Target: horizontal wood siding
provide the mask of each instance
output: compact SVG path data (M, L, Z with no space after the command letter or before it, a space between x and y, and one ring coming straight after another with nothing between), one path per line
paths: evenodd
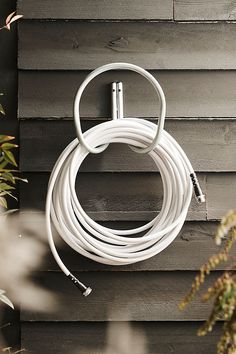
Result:
M98 220L132 220L130 221L146 220L153 218L160 209L162 204L162 183L159 174L155 173L121 173L101 173L97 174L91 173L85 173L80 175L77 181L78 193L82 205L91 216ZM32 173L24 175L28 178L29 184L21 184L20 191L21 207L29 209L39 209L44 210L49 173ZM188 214L188 220L206 220L206 204L198 205L194 198ZM206 190L206 176L202 175L199 179L201 183L203 190Z
M157 79L163 88L167 102L167 117L206 117L214 117L223 118L236 117L236 102L235 98L236 86L236 71L158 71L150 71ZM73 112L73 99L79 86L87 75L88 71L19 71L19 118L72 118ZM111 118L110 89L111 82L119 80L123 82L124 90L124 113L126 117L157 117L159 104L153 89L147 81L139 75L129 72L113 72L104 74L95 79L84 92L81 103L81 114L83 118Z
M37 1L37 8L31 0L18 0L18 9L19 13L23 13L25 19L72 19L83 20L87 19L100 20L164 20L187 21L200 21L219 20L234 21L236 18L236 6L233 0L228 0L217 1L213 0L161 0L148 0L144 2L141 0L136 0L129 2L121 0L118 5L116 0L96 0L96 3L92 0L66 0L68 1L55 0L47 1L43 0Z
M171 0L125 1L60 0L44 1L18 0L18 13L24 14L24 20L19 23L18 64L19 71L18 114L20 121L20 169L30 182L19 186L22 214L28 208L27 222L37 225L42 235L46 235L45 224L36 217L44 210L49 174L59 154L75 136L73 117L73 101L78 88L90 70L105 63L122 61L137 64L149 70L160 82L167 98L167 120L165 128L174 136L187 153L197 173L206 198L206 203L199 205L193 198L185 224L175 241L160 254L146 261L128 266L115 267L98 264L77 254L55 236L59 251L69 268L94 290L86 300L61 272L49 251L34 277L41 285L57 294L58 306L54 312L21 311L22 347L34 354L48 353L69 354L75 353L92 354L104 354L111 326L116 331L127 326L129 321L134 329L143 332L147 340L148 354L186 353L201 354L214 354L222 325L217 324L216 332L200 339L196 335L197 329L210 312L210 304L201 302L200 297L184 312L179 311L178 304L189 288L196 272L209 256L218 251L213 238L219 219L230 209L235 208L236 194L236 62L235 58L236 48L236 5L230 1ZM108 227L121 228L133 228L156 216L162 205L162 181L149 156L134 153L126 146L112 144L103 154L87 156L78 175L77 193L82 205L91 217ZM126 117L139 117L157 122L159 103L152 87L135 72L113 71L102 75L89 85L82 98L81 107L82 124L84 131L111 118L110 85L113 81L122 81L124 85L124 112ZM227 264L220 264L207 281L206 287L217 277ZM42 304L42 310L48 310L46 304Z
M108 271L112 272L123 271L127 272L140 271L155 271L198 270L208 257L214 253L218 253L219 247L215 244L213 236L219 223L212 221L203 222L197 221L187 221L176 239L170 246L155 257L153 257L148 260L125 266L115 267L94 262L78 254L63 242L59 242L58 235L54 235L60 254L67 265L73 272L78 271ZM33 224L38 230L42 230L42 234L46 235L45 225L39 217L40 213L30 212L25 212L21 215L28 220L26 226ZM123 221L114 222L101 222L104 226L116 229L129 229L141 226L144 222L138 221L139 222ZM52 255L49 251L44 263L40 267L40 271L57 271L58 267ZM226 263L220 263L217 268L219 270L225 269Z
M64 21L59 21L52 22L26 21L20 23L19 30L18 65L20 69L62 69L67 70L80 69L93 69L101 65L111 62L130 62L141 66L147 69L236 69L235 53L236 49L236 26L232 23L176 23L128 22L122 23ZM188 49L191 42L191 50Z
M75 19L79 20L88 19L95 19L99 20L103 19L126 20L140 20L144 19L155 20L159 19L163 20L167 19L169 20L173 19L173 0L146 0L145 2L142 0L133 0L132 2L124 0L119 0L119 3L115 0L68 0L64 1L58 0L43 0L37 1L37 6L30 0L18 0L18 10L20 13L24 13L24 18L31 19Z
M133 340L133 336L138 335L138 339L146 336L148 354L156 354L171 353L180 354L184 353L203 354L215 354L215 347L221 331L221 325L217 325L215 331L209 335L200 338L196 336L197 330L202 323L190 322L137 322L130 325L124 322L112 322L108 324L104 322L75 322L58 323L52 322L45 323L37 322L24 322L22 325L22 340L26 349L29 353L36 354L46 353L49 354L81 353L86 354L104 354L104 351L107 346L107 341L108 335L113 344L118 347L120 335L129 331L130 335L129 339Z
M82 205L89 214L94 218L98 220L124 220L129 221L148 220L154 217L161 207L162 203L162 183L159 174L155 173L88 173L84 173L79 175L78 179L77 192ZM213 220L221 218L230 209L234 208L236 196L236 173L230 173L210 174L199 174L199 181L206 196L207 202L202 204L197 204L194 197L191 203L187 219L190 220ZM43 210L45 205L46 192L49 173L28 173L24 175L29 179L29 184L21 184L20 190L21 202L21 207L26 208L34 208Z
M165 126L167 131L172 134L184 149L191 161L193 166L196 171L218 172L223 171L236 171L236 161L235 157L236 145L236 124L233 120L223 121L187 121L168 121ZM52 168L57 158L66 145L76 137L74 125L73 121L21 121L21 160L20 167L22 171L51 171ZM149 156L135 153L126 145L116 144L111 144L107 151L101 154L97 155L90 154L81 167L81 171L92 172L106 171L110 172L119 171L131 172L138 171L146 172L151 171L156 172L157 168L153 161ZM99 121L83 121L83 127L85 130L99 123ZM34 154L32 154L30 146L35 145Z
M235 1L229 0L222 0L218 1L214 0L203 0L205 1L199 0L174 0L174 19L180 21L185 21L194 20L198 21L211 20L226 20L228 21L236 19L236 5Z
M74 274L82 281L94 289L93 293L85 299L78 291L78 289L60 272L42 272L38 275L37 280L40 284L53 292L57 295L57 306L53 312L48 307L47 303L42 304L40 312L32 311L23 311L20 318L24 321L107 321L177 321L198 321L205 320L209 314L211 303L202 302L198 296L189 308L181 312L177 306L190 286L191 282L196 274L195 272L133 272L132 275L127 272L83 272ZM216 277L218 273L216 271L208 280L204 288L206 290L209 285Z

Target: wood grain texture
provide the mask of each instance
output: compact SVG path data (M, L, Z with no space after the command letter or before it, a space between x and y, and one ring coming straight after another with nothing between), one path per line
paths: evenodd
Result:
M236 103L235 99L236 85L236 71L150 71L160 83L165 93L167 104L167 117L236 117ZM19 71L19 105L18 110L19 118L71 118L73 114L73 101L78 88L88 73L87 71ZM129 72L113 72L104 74L93 80L92 84L87 87L83 95L81 103L81 114L83 118L97 118L111 117L110 86L112 81L122 81L124 88L124 116L157 117L159 104L152 87L146 80L139 75Z
M235 53L236 49L236 28L234 24L226 23L180 23L130 22L120 23L96 22L88 23L72 21L39 22L29 21L22 21L19 25L18 65L19 69L62 69L66 70L79 69L92 69L106 63L120 61L131 62L148 69L236 69Z
M235 1L229 0L220 0L222 1L208 0L203 1L201 0L174 0L174 19L182 21L187 20L185 21L194 20L226 20L228 21L236 19L236 5Z
M27 352L34 354L40 354L44 353L51 354L66 354L70 353L81 354L104 354L107 345L113 343L115 347L122 337L127 338L133 343L134 339L136 344L141 343L143 335L146 339L148 354L168 354L172 353L179 354L187 353L198 354L215 354L216 343L220 335L221 325L217 324L212 334L200 338L196 336L197 330L202 323L187 322L137 322L129 324L125 322L110 322L109 324L102 322L55 323L25 322L22 325L22 347L26 348ZM132 352L134 348L132 345Z
M213 174L208 178L207 183L207 191L212 197L207 200L207 215L209 219L213 218L221 218L226 214L226 210L235 209L236 207L236 193L235 178L234 174L226 174L222 173L221 177L217 174Z
M235 157L236 145L236 120L222 121L178 121L168 120L165 125L166 130L178 141L188 156L195 170L200 171L212 172L219 171L236 171L236 161ZM27 120L20 123L20 167L21 171L50 171L59 155L69 142L76 137L74 123L70 121L37 121ZM149 156L135 153L126 145L122 144L112 144L104 153L97 155L90 154L81 166L81 171L92 172L104 171L108 172L121 171L132 172L158 171L153 161ZM83 128L86 130L101 122L99 121L83 121ZM34 149L32 151L32 145L34 145Z
M54 293L59 305L54 312L21 311L22 347L34 354L77 354L104 354L111 324L116 337L120 342L129 332L124 321L130 321L140 340L142 330L147 339L149 353L154 354L180 353L213 354L220 334L220 324L216 328L216 332L199 340L195 333L210 311L211 304L201 302L198 297L185 312L178 311L178 303L187 292L198 269L217 248L212 238L219 220L230 208L235 208L236 192L236 161L234 157L236 141L236 60L236 25L236 1L190 0L135 0L131 2L109 0L38 0L37 5L31 0L18 0L18 13L24 14L24 20L19 23L18 67L19 71L20 166L30 184L19 184L21 213L26 213L25 208L36 209L29 212L28 223L38 227L42 236L46 237L44 221L36 217L44 210L49 173L59 153L75 135L72 119L73 102L76 91L89 71L102 64L119 61L131 62L147 69L160 81L167 99L167 128L184 148L198 173L200 182L206 195L206 204L199 205L193 200L184 226L176 240L163 252L147 261L128 266L115 267L100 265L77 254L55 236L59 251L66 264L80 279L93 288L92 294L85 300L69 280L60 272L50 252L45 257L34 280ZM162 182L149 158L132 153L127 147L113 145L103 154L87 158L78 177L77 193L82 205L91 217L109 227L131 229L154 217L162 205ZM111 117L110 82L119 80L123 82L125 90L125 115L155 119L159 104L150 84L134 73L121 71L106 73L94 81L84 93L81 108L84 130ZM221 264L206 281L205 288L219 275L225 264ZM41 310L49 310L47 303L42 303ZM206 23L214 20L226 21ZM131 352L135 352L133 344Z
M125 272L138 271L163 271L186 270L198 270L212 254L219 252L219 247L215 244L213 237L219 222L192 222L185 222L184 226L175 241L166 249L156 256L145 261L126 266L112 266L100 264L92 261L78 254L69 247L55 234L54 238L60 254L65 263L71 271L108 271L115 272L120 271ZM45 241L47 246L46 232L45 225L39 217L38 213L27 212L22 212L27 219L27 225L33 224L34 229L36 227L39 233ZM103 222L102 224L108 227L116 229L129 229L137 227L143 224L142 222L123 222ZM40 271L55 271L59 269L49 250L47 257L44 257L44 262L40 267ZM223 263L218 266L217 270L223 270L227 265ZM236 250L236 246L233 248Z
M94 20L98 19L131 20L140 20L144 19L153 20L173 19L173 0L148 0L144 2L140 0L129 1L121 0L118 2L115 0L67 0L43 0L37 1L37 4L31 0L18 0L18 12L23 13L25 19L90 19Z
M64 274L56 272L42 272L37 276L37 281L43 286L57 295L57 308L51 312L47 313L50 310L47 303L42 303L41 312L31 311L27 312L23 310L21 314L21 320L26 321L125 321L191 321L196 321L205 320L209 314L211 303L203 303L198 297L194 300L189 308L184 311L178 310L178 304L188 290L196 274L195 272L133 272L132 274L127 272L83 272L74 274L82 281L93 288L92 294L85 299L78 291L78 290L68 279ZM203 288L206 290L209 285L219 274L215 271L207 280Z
M92 218L102 221L114 221L118 220L129 221L140 221L149 220L154 217L161 206L162 194L162 185L159 174L154 173L84 173L79 175L77 192L82 205ZM206 174L198 174L199 181L206 196L207 203L197 204L194 197L189 210L187 220L213 220L221 218L230 209L235 209L236 191L236 173L208 173ZM29 179L29 184L20 183L20 192L21 208L39 209L43 210L45 202L48 177L49 173L26 173L25 176Z
M118 220L129 221L140 221L149 220L154 217L161 207L162 203L162 183L159 174L155 173L83 173L78 176L77 181L77 192L82 206L94 219L102 221L114 221ZM46 193L49 173L28 173L24 175L28 178L29 184L20 183L20 192L21 208L26 209L38 209L43 210L45 206ZM197 204L194 197L188 213L188 220L206 220L206 204ZM206 175L199 175L199 181L204 191L206 190ZM236 182L236 177L233 181Z

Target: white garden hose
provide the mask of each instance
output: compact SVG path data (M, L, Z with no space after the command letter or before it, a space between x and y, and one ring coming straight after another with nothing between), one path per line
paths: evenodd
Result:
M150 73L135 65L123 63L113 63L101 67L95 70L87 77L78 90L74 105L74 111L75 123L78 137L67 146L58 159L54 167L49 181L46 205L46 221L49 244L56 261L62 270L82 292L86 296L91 292L91 288L85 286L72 274L62 261L57 251L54 243L51 225L53 224L59 234L68 245L80 254L97 262L112 265L126 265L145 260L157 254L163 250L176 238L184 223L191 200L193 185L198 202L204 202L204 197L191 164L183 150L171 135L163 129L165 117L165 99L164 94L158 82ZM89 153L98 153L104 150L110 143L120 143L127 144L135 151L139 153L148 153L155 163L161 175L163 186L163 204L160 212L153 220L138 228L126 230L116 230L100 225L89 217L82 207L76 194L75 187L76 177L81 164ZM96 76L104 71L126 69L138 72L150 81L158 94L160 101L160 115L158 127L153 123L143 119L131 118L126 118L103 122L82 134L79 113L79 105L82 93L89 82ZM139 236L139 232L145 232L144 236Z

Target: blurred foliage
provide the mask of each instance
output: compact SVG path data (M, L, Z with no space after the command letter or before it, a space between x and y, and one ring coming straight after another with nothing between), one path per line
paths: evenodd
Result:
M17 199L13 193L15 189L16 181L21 180L26 182L26 180L20 178L16 175L18 171L17 170L17 164L12 150L18 146L11 142L15 138L7 135L0 135L0 208L7 209L8 205L7 200L8 197L12 198ZM11 24L24 16L20 15L17 15L15 11L8 15L5 21L5 25L0 28L0 30L6 29L7 30L11 30ZM0 115L5 115L4 108L0 102ZM0 93L0 97L4 94Z
M18 173L17 169L17 164L12 150L18 146L11 142L15 137L4 135L0 135L0 205L3 209L7 209L8 205L7 201L7 197L17 199L15 195L13 194L16 187L16 181L20 180L27 181L15 175Z
M7 17L5 21L5 25L1 27L0 26L0 30L5 29L9 30L9 32L11 28L11 24L16 21L23 17L23 15L17 15L15 10L14 12L10 13Z
M11 142L15 138L7 135L0 135L0 210L1 214L5 213L8 206L7 199L8 197L12 198L17 199L13 194L15 189L16 181L18 180L27 181L16 176L17 170L17 164L12 150L18 146ZM16 15L15 11L8 15L5 21L5 25L2 27L0 27L0 30L5 29L10 30L11 23L16 21L23 16L21 15ZM1 301L9 306L14 309L13 303L10 300L5 294L4 290L0 289L0 301ZM5 111L0 101L0 115L5 115ZM4 95L0 92L0 96Z
M16 354L21 353L27 351L25 349L21 349L13 352L12 349L12 347L7 347L3 349L2 348L2 352L9 354Z
M202 301L214 300L213 307L208 319L198 331L198 336L203 336L212 331L214 325L218 319L224 320L223 328L223 332L217 346L217 354L236 354L236 273L231 269L234 269L236 265L231 258L233 258L230 254L231 249L236 239L236 210L231 210L222 220L216 232L215 241L217 245L221 246L223 240L225 240L224 244L218 254L211 256L207 262L200 268L200 272L195 278L190 290L179 305L180 309L184 309L192 300L204 282L207 275L218 266L220 262L231 261L231 265L212 285L202 296Z

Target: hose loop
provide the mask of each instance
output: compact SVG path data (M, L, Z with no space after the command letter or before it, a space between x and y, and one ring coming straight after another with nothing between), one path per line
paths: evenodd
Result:
M166 112L166 102L164 93L159 83L154 76L144 69L136 65L128 63L111 63L102 66L96 69L89 74L85 79L79 88L76 94L74 104L74 116L75 124L77 135L81 145L83 145L90 153L97 154L102 152L106 149L109 144L106 144L101 146L93 147L86 142L83 135L81 127L80 116L80 103L82 95L85 89L90 82L97 76L107 71L114 70L130 70L138 73L147 79L151 83L155 90L158 95L160 102L160 111L158 124L157 128L156 133L149 145L144 148L131 147L133 148L131 149L138 153L147 153L151 151L160 141L162 132L164 128L164 124Z

